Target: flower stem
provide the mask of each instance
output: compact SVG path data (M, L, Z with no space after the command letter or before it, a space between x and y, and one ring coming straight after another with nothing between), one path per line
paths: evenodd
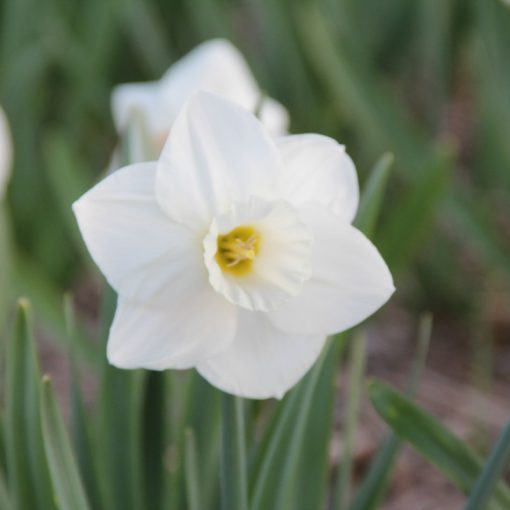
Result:
M366 356L366 339L364 333L360 333L352 338L350 348L350 368L346 415L345 416L342 438L343 450L342 460L340 465L337 479L335 501L334 509L340 509L347 508L350 500L350 495L353 471L353 457L355 446L356 432L358 428L360 404L362 392L364 387L364 376Z
M222 408L222 510L248 510L246 455L244 414L243 411L243 402L241 398L223 394L221 406Z

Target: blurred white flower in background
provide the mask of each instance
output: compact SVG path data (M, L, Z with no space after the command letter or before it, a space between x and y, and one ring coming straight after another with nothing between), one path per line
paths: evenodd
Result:
M115 87L112 93L112 107L114 120L119 133L124 133L133 116L137 114L141 115L156 147L161 148L166 140L171 127L183 105L195 91L202 90L213 92L229 99L254 112L257 108L261 120L272 134L277 135L286 133L288 125L288 115L286 110L281 104L270 98L264 97L241 53L228 40L216 39L205 42L198 46L171 67L159 81L125 84Z
M8 180L11 172L12 158L12 141L6 117L2 109L0 107L0 199L3 197Z
M134 164L117 171L90 190L73 205L88 250L120 297L107 348L110 363L122 368L166 369L195 367L211 383L224 391L251 398L280 397L306 373L319 356L327 335L350 328L377 310L394 292L391 274L374 245L351 224L358 206L358 185L355 167L343 147L330 138L311 134L274 138L253 115L236 104L213 94L201 92L194 95L178 115L159 162Z

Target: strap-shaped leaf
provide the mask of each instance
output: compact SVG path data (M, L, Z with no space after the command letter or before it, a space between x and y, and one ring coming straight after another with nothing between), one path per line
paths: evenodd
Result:
M346 410L342 434L343 453L338 472L335 491L335 508L338 509L346 508L349 501L352 481L353 457L356 435L356 431L358 427L359 413L364 378L366 358L366 335L362 332L360 332L352 338L350 346L349 367L349 375L346 404Z
M471 496L465 510L480 510L485 508L490 499L495 487L508 464L510 459L510 421L504 429L495 445L489 458L476 484L473 489Z
M5 476L2 469L0 469L0 508L4 510L15 510L11 502L8 492L6 484Z
M222 409L222 481L222 508L225 510L248 510L248 495L246 450L245 427L243 407L243 400L239 397L223 394L221 403Z
M393 466L401 447L402 441L393 431L386 440L372 461L368 472L360 485L350 506L350 510L377 510L386 490ZM432 330L432 316L426 312L421 318L418 330L416 352L408 386L407 395L414 398L421 380L426 361Z
M374 232L384 196L388 179L394 160L394 156L390 153L385 153L377 162L372 170L364 187L355 221L355 225L370 238Z
M74 456L72 450L68 434L55 398L51 382L48 377L43 377L41 389L41 414L44 442L52 481L58 508L62 510L90 510Z
M80 362L75 313L71 296L67 294L64 298L64 312L67 328L67 336L70 347L70 376L69 393L71 412L71 435L73 447L90 505L95 509L101 510L103 506L100 499L97 471L94 461L96 449L92 447L91 421L87 413L80 382Z
M327 410L326 414L321 416L331 430L331 415L335 390L333 382L338 360L345 346L345 334L329 342L316 364L307 375L282 401L262 443L254 466L251 499L251 510L264 510L284 508L306 508L300 499L300 492L306 492L304 487L299 482L301 476L312 466L316 466L320 473L324 474L324 468L327 464L327 448L323 448L329 439L329 434L325 432L323 427L312 423L317 421L316 410ZM304 456L308 446L304 439L308 437L312 437L317 441L314 455L309 458ZM321 506L321 494L312 496L313 488L302 498L311 504ZM320 482L320 478L313 483Z
M7 357L6 412L5 420L7 465L12 502L17 510L30 510L41 507L49 510L54 508L50 480L45 455L40 422L39 397L39 370L33 341L29 316L30 305L26 299L19 299L14 336L9 346Z
M201 510L202 506L201 502L202 500L199 480L198 463L195 436L192 429L187 429L185 433L185 459L186 489L188 506L189 510Z
M434 465L451 481L462 491L467 494L471 491L481 471L483 464L478 455L465 443L449 431L422 409L386 384L373 380L369 385L369 394L373 404L380 416L384 419L397 435L408 442L425 458ZM500 483L495 490L492 508L498 508L505 509L510 508L510 492L506 484Z

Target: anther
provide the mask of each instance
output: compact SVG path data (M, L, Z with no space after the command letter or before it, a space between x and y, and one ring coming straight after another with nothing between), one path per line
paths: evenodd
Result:
M260 236L252 227L245 226L241 226L226 234L218 237L218 250L217 259L223 270L227 270L239 276L245 274L251 270L252 263L258 253Z

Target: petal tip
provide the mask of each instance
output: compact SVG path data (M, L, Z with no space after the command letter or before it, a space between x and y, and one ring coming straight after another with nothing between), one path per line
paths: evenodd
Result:
M76 216L78 216L79 212L79 211L83 206L82 196L80 198L74 201L71 205L71 209L75 215Z
M134 368L126 363L118 353L118 350L111 349L111 342L108 342L106 355L108 363L113 366L117 368L121 369Z

